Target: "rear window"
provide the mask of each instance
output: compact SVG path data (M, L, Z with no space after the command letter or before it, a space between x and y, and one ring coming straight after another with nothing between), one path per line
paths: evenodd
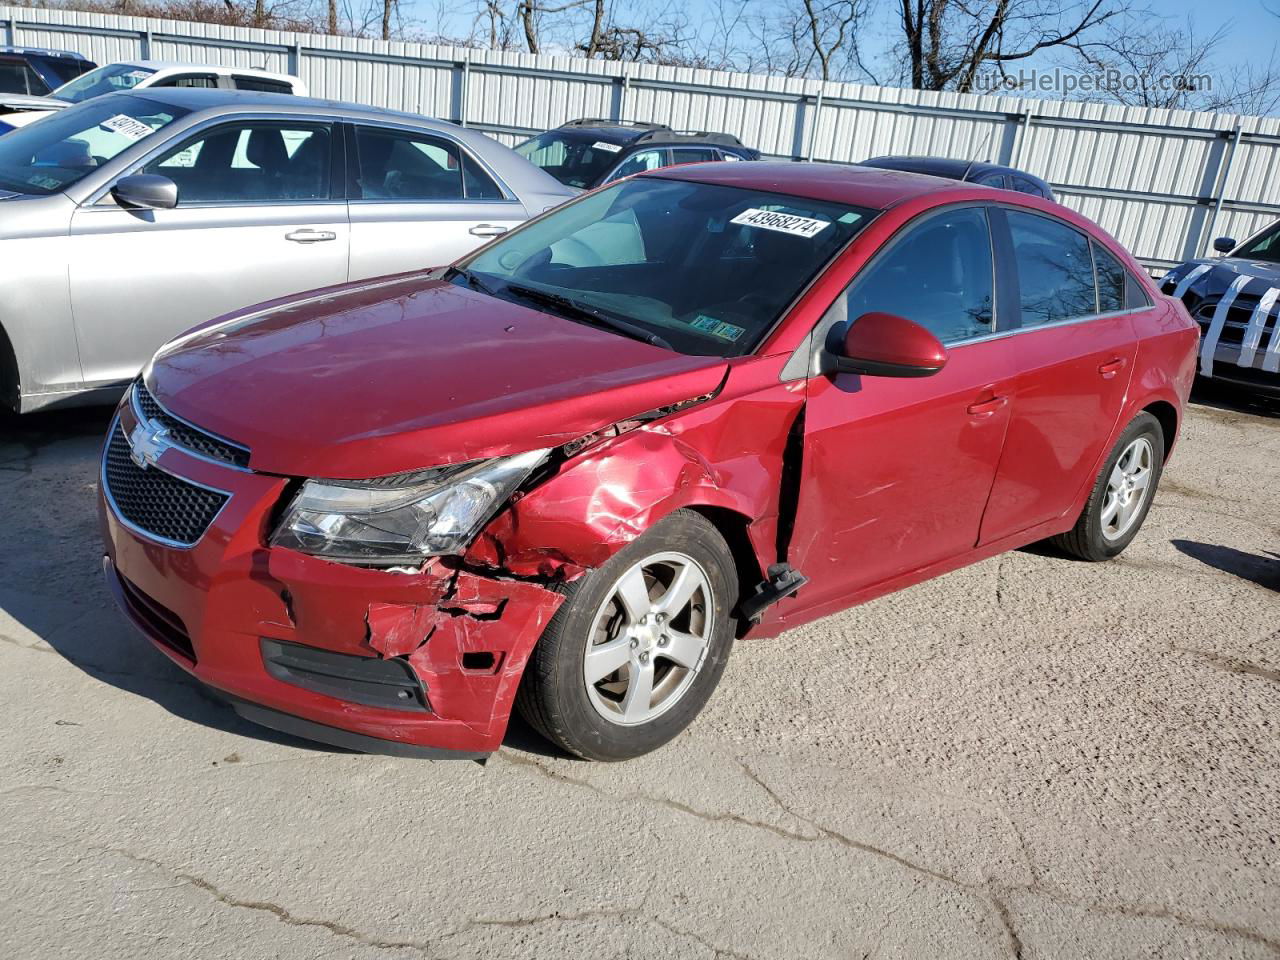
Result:
M255 77L251 76L235 75L233 81L235 88L239 90L284 94L293 94L293 89L291 85L282 81Z
M90 71L56 89L52 95L73 103L79 103L109 93L128 91L157 72L151 68L124 64L110 64Z

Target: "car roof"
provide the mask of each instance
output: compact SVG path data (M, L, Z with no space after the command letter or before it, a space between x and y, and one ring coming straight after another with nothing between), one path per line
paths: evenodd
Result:
M1015 174L1042 184L1041 178L1017 168L1001 164L952 158L927 156L894 156L877 157L862 161L861 165L884 169L892 169L925 174L959 180L969 180L982 175L993 173Z
M955 180L914 173L852 165L782 161L765 161L749 163L704 163L665 168L639 175L736 187L882 210L919 196L958 188Z
M191 72L196 71L206 71L227 74L233 73L294 82L299 79L294 76L253 68L230 67L219 64L158 60L143 60L126 60L113 62L110 66L140 67L160 72L171 71Z
M74 59L87 62L87 58L82 54L72 51L55 49L19 46L0 46L0 53L57 57Z

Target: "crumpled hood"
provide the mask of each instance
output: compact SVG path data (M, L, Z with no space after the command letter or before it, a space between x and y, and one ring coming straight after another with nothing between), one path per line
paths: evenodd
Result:
M727 364L720 358L685 356L417 274L323 291L199 327L161 349L147 373L148 388L171 413L250 448L252 469L285 475L358 479L559 445L641 412L715 391L723 379Z
M1198 272L1184 292L1194 295L1197 303L1207 298L1221 297L1238 277L1245 276L1252 279L1239 291L1242 296L1259 297L1270 287L1280 287L1280 263L1229 257L1221 258L1200 258L1183 263L1169 272L1160 283L1162 292L1171 293L1190 272Z

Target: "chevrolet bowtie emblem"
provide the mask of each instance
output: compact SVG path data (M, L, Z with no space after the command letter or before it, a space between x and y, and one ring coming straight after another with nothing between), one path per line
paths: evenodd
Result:
M139 422L134 428L129 439L131 460L140 468L144 470L154 465L162 455L170 446L168 429L153 422Z

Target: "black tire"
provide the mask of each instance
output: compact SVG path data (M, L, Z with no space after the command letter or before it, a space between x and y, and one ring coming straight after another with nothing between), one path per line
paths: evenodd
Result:
M1133 419L1121 435L1104 463L1082 512L1071 531L1052 537L1051 542L1067 553L1080 559L1094 562L1112 559L1124 550L1139 532L1154 499L1161 475L1164 460L1165 442L1162 429L1156 418L1149 413L1143 411ZM1108 480L1124 452L1139 438L1147 438L1152 450L1151 473L1144 500L1130 526L1120 536L1110 537L1104 535L1102 517L1107 497Z
M738 578L731 552L718 530L704 516L682 509L666 517L600 567L565 587L568 598L547 626L528 663L516 701L520 713L542 736L580 758L599 761L618 761L632 758L659 748L682 732L705 706L723 673L737 629L731 612L736 608ZM710 588L712 611L704 655L691 680L663 713L645 722L627 726L606 719L594 704L583 674L588 638L595 634L597 614L611 599L622 576L644 560L677 551L695 561ZM662 660L662 652L654 650L652 669L671 669L671 661Z

